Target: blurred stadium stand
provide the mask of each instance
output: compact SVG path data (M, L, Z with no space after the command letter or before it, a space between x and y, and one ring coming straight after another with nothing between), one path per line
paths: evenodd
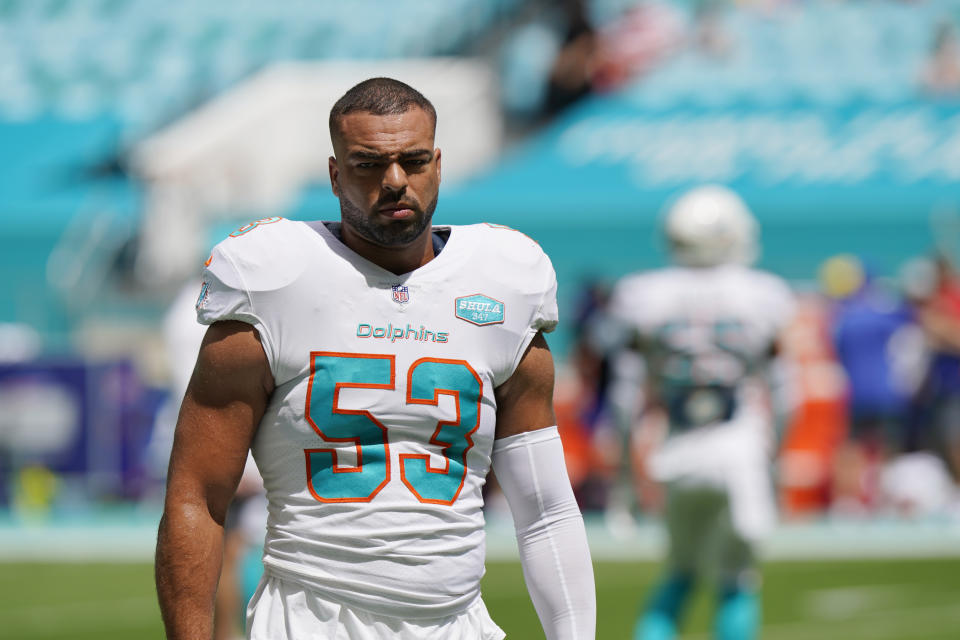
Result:
M130 256L119 250L135 233L142 204L139 184L127 174L127 153L137 142L272 63L291 60L370 59L433 56L461 52L521 4L517 0L429 2L286 2L277 6L254 2L166 2L161 12L154 3L135 0L79 0L3 1L0 7L0 155L6 168L0 176L0 196L6 248L0 262L5 281L14 284L0 296L0 321L21 321L39 329L55 348L66 347L76 311L71 305L103 292L96 289L98 274ZM46 264L58 240L61 248L49 266L54 287L47 286ZM137 307L133 296L113 312L121 314ZM81 231L92 226L99 232L85 236Z
M4 0L0 5L0 49L5 90L0 100L0 110L13 119L30 119L49 111L69 120L85 120L103 113L116 114L124 123L126 136L136 136L176 116L265 66L278 61L329 59L377 59L457 54L519 4L518 0L428 2L420 0L385 3L368 0L353 2L295 0L275 5L248 0L195 3L184 0L164 3L162 11L147 0Z
M599 39L593 82L582 98L550 120L542 116L553 64L564 45L564 16L554 2L523 0L290 1L272 4L249 0L151 3L146 0L0 0L0 277L0 323L35 332L37 347L0 349L12 363L0 376L0 391L17 388L24 378L49 382L74 366L79 377L100 375L93 367L135 365L132 404L115 437L139 444L158 400L148 388L166 381L159 318L184 273L179 271L161 286L137 275L145 229L173 219L150 217L164 193L166 167L176 166L204 192L190 192L196 247L184 246L187 261L241 217L336 218L337 209L321 170L307 161L281 169L282 194L257 205L242 174L222 183L227 158L240 158L230 118L251 115L285 125L276 110L232 106L298 94L278 78L303 88L321 83L325 101L375 70L399 69L437 83L423 92L441 104L441 129L475 98L462 87L471 81L482 84L484 106L503 107L492 117L484 111L474 125L453 126L473 138L438 132L446 164L468 157L458 178L443 187L437 221L457 224L487 220L509 224L535 237L552 256L560 279L561 307L569 317L584 277L608 281L630 270L662 265L665 255L657 240L661 210L673 195L703 181L725 182L742 194L764 226L761 265L791 279L800 289L813 290L818 265L837 252L863 255L879 275L893 276L906 260L934 249L960 258L960 91L933 90L925 80L936 33L942 24L958 24L960 5L953 1L662 3L616 0L587 1L587 16ZM562 360L575 339L568 323L553 344ZM124 496L126 489L96 484L90 491L99 496ZM82 399L73 399L76 424L89 424ZM439 64L461 78L461 86L437 73ZM56 459L34 460L59 473ZM320 109L317 132L322 137L326 113ZM326 161L326 146L310 158Z

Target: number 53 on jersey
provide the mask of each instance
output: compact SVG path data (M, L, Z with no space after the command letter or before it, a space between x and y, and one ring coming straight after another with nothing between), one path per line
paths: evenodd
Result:
M329 443L353 443L356 450L356 466L339 464L336 448L305 449L307 484L312 495L320 502L369 502L391 481L393 472L389 448L388 427L367 409L346 409L339 406L340 390L346 388L378 389L396 392L396 364L394 355L323 352L311 352L311 373L306 402L306 418L317 434ZM479 426L483 381L466 361L431 358L423 358L414 362L407 371L406 404L438 406L440 395L451 395L457 408L455 420L439 421L428 442L438 448L444 459L444 466L434 468L426 454L401 454L399 461L400 480L418 500L424 503L452 505L462 489L466 473L466 459L473 442L471 437Z

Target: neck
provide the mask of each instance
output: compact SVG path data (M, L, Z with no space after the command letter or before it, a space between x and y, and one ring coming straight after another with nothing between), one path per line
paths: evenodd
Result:
M375 244L358 234L345 223L341 228L341 239L345 245L362 257L386 270L398 275L411 272L431 261L435 256L432 238L432 229L428 226L422 234L409 244L396 247L387 247Z

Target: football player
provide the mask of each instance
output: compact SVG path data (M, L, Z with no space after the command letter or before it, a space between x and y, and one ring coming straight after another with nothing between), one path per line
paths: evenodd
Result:
M406 83L376 77L352 88L333 107L329 121L335 156L328 159L331 185L340 202L340 221L303 222L270 217L240 228L215 248L204 273L196 312L208 330L178 419L157 550L157 586L168 638L209 638L226 511L251 447L270 501L263 577L248 609L247 634L250 639L349 638L353 640L496 640L505 636L486 611L479 589L484 569L483 485L492 468L513 512L527 586L548 640L593 639L595 620L593 576L584 526L567 476L553 408L554 363L543 335L557 323L556 282L551 262L536 243L520 233L496 225L432 226L440 179L440 150L434 147L436 112L429 101Z
M772 528L775 516L770 470L772 415L767 376L781 330L789 322L794 304L790 290L779 277L748 267L757 255L757 224L741 198L726 187L707 185L685 192L668 210L663 227L674 266L624 277L615 287L610 307L635 349L642 354L646 367L643 421L665 423L666 435L645 460L646 473L665 488L665 519L670 544L665 572L635 626L635 640L658 640L674 637L684 608L698 578L715 578L717 596L716 637L741 640L754 637L759 625L758 580L753 546Z

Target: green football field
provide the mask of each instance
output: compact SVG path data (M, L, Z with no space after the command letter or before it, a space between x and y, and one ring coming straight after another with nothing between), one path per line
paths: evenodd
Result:
M955 639L960 637L960 557L943 559L767 563L765 572L763 639L771 640L842 639ZM53 639L104 640L163 638L152 582L152 566L145 564L60 564L4 563L0 565L0 637L15 640ZM656 575L656 565L646 562L601 562L596 565L598 593L598 639L628 639L639 600ZM513 640L543 638L525 590L519 566L514 563L489 563L483 593L492 615ZM683 638L708 638L710 599L703 593L694 604Z

